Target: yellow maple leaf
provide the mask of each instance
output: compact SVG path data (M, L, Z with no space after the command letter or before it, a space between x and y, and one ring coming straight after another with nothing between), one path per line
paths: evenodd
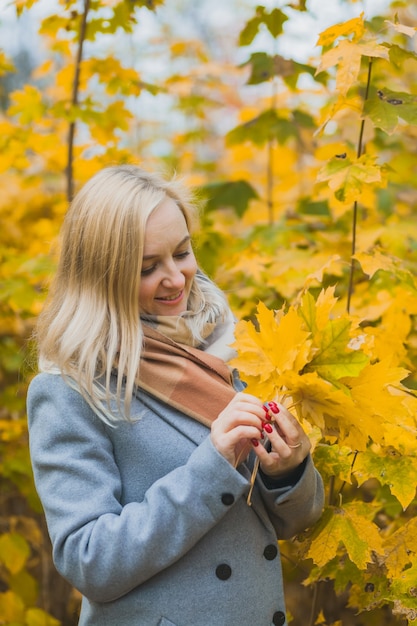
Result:
M384 253L377 249L373 249L372 253L358 252L353 256L361 265L363 271L371 278L377 271L382 269L386 271L394 271L399 267L400 263L399 259L396 259Z
M330 188L335 194L336 199L347 206L362 197L368 189L380 188L386 185L386 178L382 169L376 162L376 156L366 154L352 161L345 159L341 160L336 158L330 160L317 174L317 182L327 181Z
M10 97L12 103L9 109L9 113L12 115L17 115L21 124L28 124L41 119L46 110L46 106L43 101L41 91L32 85L25 85L22 90L13 92Z
M14 2L16 10L17 15L20 16L24 10L25 9L27 10L31 8L38 0L14 0Z
M272 257L267 254L259 251L258 247L255 243L251 243L246 249L244 255L240 251L234 255L228 257L227 259L229 267L233 268L234 276L238 272L242 272L246 279L249 277L257 281L262 281L264 278L265 267L271 262Z
M334 296L335 290L335 285L322 290L315 301L311 294L308 292L303 296L301 305L299 308L299 313L306 323L308 328L311 332L315 332L318 330L323 330L328 322L331 311L333 310L337 302L337 298Z
M8 624L25 624L25 605L19 595L13 591L9 590L0 593L0 614L7 625Z
M357 95L348 94L349 96L337 93L337 99L330 102L322 108L318 122L318 127L315 134L317 135L322 133L330 120L337 118L341 123L343 116L348 115L352 119L352 113L359 119L362 113L363 107L363 100ZM327 149L326 145L317 147L316 155L319 160L324 160L339 154L347 156L352 159L355 155L353 150L344 143L339 147L335 146L334 150L330 144L330 149Z
M394 367L400 364L407 364L408 359L407 348L405 344L411 323L410 316L404 313L397 316L390 316L390 320L396 320L395 325L386 324L383 320L378 327L369 326L363 330L366 338L363 344L363 351L373 359L384 360Z
M302 320L292 307L285 316L282 311L276 314L267 308L264 304L260 303L257 311L258 331L251 322L239 321L236 327L236 341L233 345L240 355L231 361L231 365L237 367L243 374L247 374L253 377L258 377L260 381L264 380L274 373L278 376L282 375L285 371L300 371L309 358L309 348L311 344L309 340L309 332L305 330Z
M307 373L300 376L293 375L288 372L279 381L284 384L296 407L297 413L300 419L307 420L318 426L322 431L324 436L337 438L340 445L348 445L355 449L365 449L368 441L368 433L364 425L363 413L356 407L348 393L337 388L331 383L323 379L315 372Z
M315 74L317 74L334 66L337 66L336 80L336 89L341 95L346 95L349 90L356 82L361 66L362 57L376 57L388 59L388 50L383 46L375 42L358 43L348 40L342 40L336 47L329 50L322 55L320 64Z
M413 27L398 23L394 23L388 20L385 20L385 23L389 24L392 27L398 32L406 35L412 38L416 35L417 29L416 27Z
M325 273L333 273L337 275L341 272L340 267L342 259L338 254L335 254L330 256L328 255L324 263L319 266L316 270L308 274L306 278L304 286L308 288L315 283L321 284L323 281L323 277ZM321 293L317 302L318 309L320 305L319 300L321 297ZM321 255L316 255L316 259L321 260ZM333 308L333 303L331 308Z
M401 575L406 568L410 564L412 557L416 553L417 521L417 517L412 517L406 521L404 525L386 538L383 544L385 555L384 562L388 570L389 577L395 579Z
M15 69L12 63L6 55L1 49L0 52L0 76L8 72L12 72L16 70Z
M329 507L324 513L313 533L312 540L307 557L312 558L315 564L322 567L334 558L339 552L341 546L343 545L351 561L360 569L365 569L368 563L372 563L372 552L382 553L382 542L378 527L369 519L369 514L375 515L376 510L370 505L366 514L362 503L356 502L346 503L342 509Z
M354 401L370 416L374 418L377 415L381 417L388 422L395 422L402 415L406 414L402 406L397 397L390 392L390 386L401 387L401 381L408 375L408 371L403 368L398 367L392 368L388 360L384 360L375 363L371 363L365 366L357 377L347 378L343 381L349 386Z
M364 18L364 13L362 12L359 17L351 19L342 23L339 23L331 26L320 33L319 38L316 45L325 46L329 46L339 37L347 36L353 34L355 40L361 38L365 31Z

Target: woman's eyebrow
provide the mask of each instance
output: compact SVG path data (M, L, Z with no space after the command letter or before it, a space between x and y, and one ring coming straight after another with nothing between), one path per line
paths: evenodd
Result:
M191 239L191 236L188 234L179 242L175 249L177 250L179 248ZM161 256L158 254L152 254L148 255L144 255L143 257L143 260L150 260L159 256Z

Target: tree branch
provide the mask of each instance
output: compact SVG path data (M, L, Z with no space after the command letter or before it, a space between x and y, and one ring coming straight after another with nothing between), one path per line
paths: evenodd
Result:
M358 210L358 202L355 200L353 208L352 231L352 240L351 255L350 273L347 300L347 312L350 313L350 305L353 292L353 285L355 265L355 261L353 257L356 251L357 218ZM364 117L361 122L357 152L357 158L359 159L363 152L363 138L365 122ZM372 68L372 58L369 58L368 72L366 89L364 99L364 103L368 98L371 80Z
M71 109L77 106L78 102L78 98L80 75L82 57L87 25L87 18L90 7L90 0L84 0L84 9L81 22L76 60L75 65L74 79L72 88ZM66 193L68 202L72 201L73 193L73 188L74 184L73 179L73 162L74 142L76 122L72 120L69 127L68 136L67 164L66 171L67 191Z

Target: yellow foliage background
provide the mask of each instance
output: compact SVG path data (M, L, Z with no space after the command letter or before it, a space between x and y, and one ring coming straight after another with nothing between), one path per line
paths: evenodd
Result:
M54 573L41 507L34 489L28 453L25 407L26 388L37 367L31 335L56 260L57 234L72 193L103 165L128 161L181 173L202 199L202 225L194 240L200 264L226 292L238 321L235 362L251 392L267 399L277 398L290 406L312 439L315 461L326 483L327 502L323 517L314 528L282 545L290 623L296 625L407 625L417 621L416 493L417 473L416 377L417 251L417 183L416 2L396 2L382 15L368 16L361 2L344 1L353 17L317 33L317 44L304 64L276 53L290 21L311 10L308 0L273 8L257 6L235 35L234 48L247 61L236 63L229 54L217 55L204 39L179 37L168 18L173 2L136 0L62 0L40 23L39 33L46 57L21 87L6 95L0 117L0 383L0 521L0 624L19 626L71 626L76 623L80 596ZM118 55L114 43L124 39L145 54L136 30L149 12L161 20L164 35L148 44L147 54L165 64L165 75L152 81L134 63L135 56ZM163 99L176 124L146 117L144 102L158 104ZM13 61L0 48L0 96L13 69ZM17 16L30 12L38 0L14 0ZM154 146L165 145L162 155Z

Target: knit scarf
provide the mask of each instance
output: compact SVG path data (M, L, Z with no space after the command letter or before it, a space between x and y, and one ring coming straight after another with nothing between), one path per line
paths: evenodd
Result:
M198 349L184 319L176 316L147 316L142 318L144 337L144 345L138 375L136 381L137 386L160 400L209 427L219 414L233 398L236 393L233 386L231 372L225 361L232 354L227 348L227 342L233 341L231 318L222 324L208 324L203 334L207 342L206 349Z

